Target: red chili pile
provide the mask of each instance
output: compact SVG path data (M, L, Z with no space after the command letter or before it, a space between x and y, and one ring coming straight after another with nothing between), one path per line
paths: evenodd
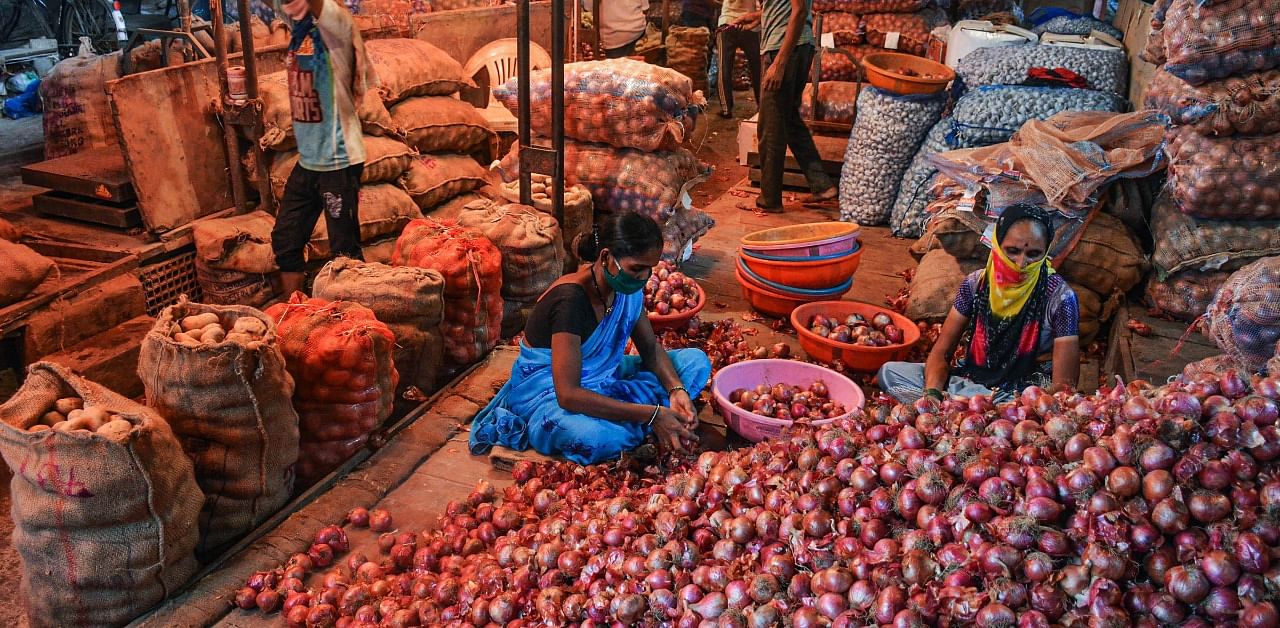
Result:
M1195 373L1160 389L1138 382L1090 396L1027 389L1015 402L994 406L986 397L891 406L876 398L862 418L737 450L671 463L660 477L622 473L609 466L520 463L514 470L516 484L499 493L483 481L465 501L450 503L434 531L383 534L381 557L350 556L335 568L330 563L347 549L346 535L336 525L321 530L309 555L296 555L283 569L256 575L236 598L241 608L283 609L291 626L541 625L816 626L895 625L1066 626L1276 626L1280 619L1271 595L1280 582L1280 483L1275 474L1280 451L1280 379L1246 380L1229 368L1221 373ZM355 511L348 521L390 530L389 516ZM308 570L329 568L319 588L302 587Z

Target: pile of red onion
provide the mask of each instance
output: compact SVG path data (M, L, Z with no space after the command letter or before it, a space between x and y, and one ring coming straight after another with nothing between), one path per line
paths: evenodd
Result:
M817 335L835 342L872 347L883 347L902 343L905 337L901 329L893 323L893 319L888 314L878 313L869 321L861 315L854 313L843 319L818 315L811 317L808 330Z
M644 288L644 305L647 311L663 316L683 313L694 308L699 302L701 294L696 282L681 272L669 262L662 260L654 269Z
M685 329L663 332L659 337L660 345L669 350L683 348L697 348L703 350L711 361L713 374L725 366L746 360L771 358L788 359L792 355L790 346L784 343L776 343L769 347L757 346L746 340L757 333L754 328L745 328L734 319L728 318L713 322L703 321L698 317L693 317Z
M771 386L761 384L750 390L744 388L732 391L728 396L729 401L742 409L760 416L789 421L825 420L842 416L848 412L842 402L831 400L826 383L822 381L816 381L806 387L778 384Z
M1275 474L1280 451L1280 379L1247 380L1231 369L1216 373L1198 373L1157 389L1139 381L1088 396L1027 388L1016 401L997 406L982 397L891 406L883 396L871 400L863 416L819 429L801 427L779 440L668 463L660 475L624 472L610 465L517 464L514 485L500 492L483 481L466 500L450 503L434 530L384 534L381 556L342 555L347 540L340 527L322 529L309 555L298 554L282 569L257 575L236 598L243 608L282 609L291 625L362 626L485 625L858 626L866 625L1085 626L1277 626L1280 618L1272 598L1280 583L1280 481ZM328 571L310 588L302 584L312 569ZM349 525L372 525L372 515L356 512Z

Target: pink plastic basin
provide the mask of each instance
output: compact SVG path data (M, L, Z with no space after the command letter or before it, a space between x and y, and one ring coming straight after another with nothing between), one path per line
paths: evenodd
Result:
M711 391L731 430L753 442L777 437L794 422L763 416L741 409L729 401L728 395L738 388L753 388L760 384L773 385L778 383L806 387L817 381L822 381L827 385L830 399L843 403L850 412L832 419L810 421L814 425L823 425L849 417L860 411L865 402L864 394L856 384L846 377L824 367L794 360L765 359L740 362L721 369L712 382Z
M857 224L837 222L799 224L763 230L746 235L740 240L742 248L751 251L778 257L796 257L807 258L851 253L858 244L860 229Z

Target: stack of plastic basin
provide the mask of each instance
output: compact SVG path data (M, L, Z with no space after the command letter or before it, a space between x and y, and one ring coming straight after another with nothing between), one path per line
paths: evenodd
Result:
M793 225L755 232L743 237L737 260L736 276L745 297L755 310L772 317L785 318L797 307L806 303L839 299L852 288L852 280L861 258L860 230L857 224L841 222L824 222Z

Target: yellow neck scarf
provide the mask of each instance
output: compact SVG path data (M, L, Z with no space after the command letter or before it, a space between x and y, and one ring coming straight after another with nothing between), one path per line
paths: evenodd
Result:
M1049 275L1055 272L1047 255L1043 258L1021 269L1007 257L997 238L993 235L992 250L985 272L988 286L990 311L997 317L1003 319L1013 318L1020 313L1037 286L1043 267L1047 267Z

